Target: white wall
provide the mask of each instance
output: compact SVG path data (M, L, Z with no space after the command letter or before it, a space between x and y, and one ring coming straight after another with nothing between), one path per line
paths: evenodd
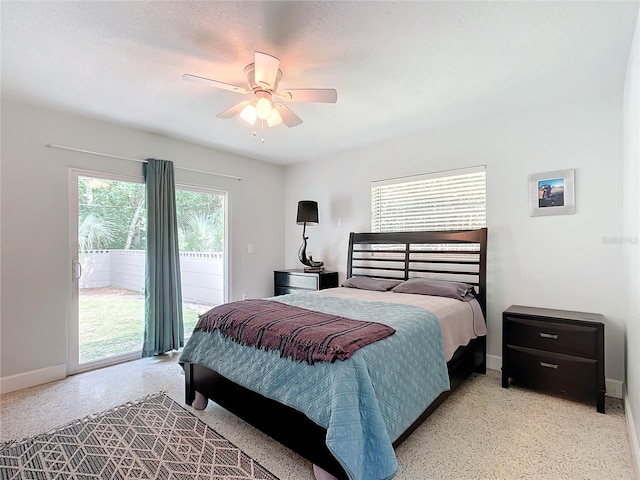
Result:
M627 321L626 344L626 384L627 394L625 404L632 450L635 458L636 472L640 476L640 349L640 257L639 253L640 225L640 86L640 15L637 22L627 69L623 102L624 124L624 247L625 285L628 295L625 314Z
M484 118L341 154L313 163L288 167L286 173L286 267L297 266L296 252L301 239L301 227L294 224L297 200L307 199L319 201L319 225L306 229L315 259L324 261L327 267L340 271L344 279L349 231L370 231L370 181L485 164L487 169L488 279L488 349L490 364L499 369L501 353L501 312L510 305L518 304L601 313L606 316L606 373L610 394L622 396L625 310L622 276L622 244L605 242L605 237L622 237L622 124L621 91L588 99L581 103L543 107L536 110ZM575 169L576 193L576 215L530 217L528 209L528 174L569 168ZM343 227L337 226L340 217Z
M172 160L176 166L230 174L242 177L241 181L175 169L176 182L210 187L229 192L229 236L227 242L230 259L229 286L230 300L241 299L244 291L255 297L272 295L273 269L282 268L284 260L284 229L282 213L284 206L284 171L282 167L152 134L2 98L2 161L1 208L2 278L0 375L3 381L10 377L14 386L16 377L35 372L33 377L46 380L64 373L67 359L67 322L69 317L70 271L68 220L69 167L73 167L141 177L142 165L135 162L47 148L45 144L54 143L134 158L155 158ZM247 254L248 243L254 244L254 254Z

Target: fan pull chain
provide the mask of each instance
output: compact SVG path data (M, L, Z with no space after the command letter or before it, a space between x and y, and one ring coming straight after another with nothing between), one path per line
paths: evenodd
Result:
M264 120L261 120L261 135L260 142L263 143L264 143ZM255 129L253 129L252 132L252 136L257 137L257 133Z

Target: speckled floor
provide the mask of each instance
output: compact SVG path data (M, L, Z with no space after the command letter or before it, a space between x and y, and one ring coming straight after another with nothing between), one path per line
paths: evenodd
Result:
M515 387L501 389L499 372L489 371L486 376L473 376L397 449L399 469L395 478L403 480L461 479L577 479L633 479L634 475L622 401L607 397L606 415L598 414L593 406L552 397ZM21 438L40 433L73 420L161 390L176 400L184 403L183 374L177 362L178 354L163 357L144 359L70 377L64 380L0 396L0 428L2 441ZM312 467L309 463L211 402L205 411L195 414L283 480L313 479Z

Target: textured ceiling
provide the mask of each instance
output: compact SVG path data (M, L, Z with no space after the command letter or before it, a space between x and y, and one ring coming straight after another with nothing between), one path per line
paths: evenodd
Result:
M280 164L304 162L371 143L401 137L461 120L548 103L585 99L592 95L622 88L639 2L446 2L145 2L141 1L105 2L1 2L2 94L52 106ZM255 49L280 57L283 76L279 88L335 88L338 92L337 104L288 104L305 122L291 129L281 125L264 131L264 144L251 135L251 128L238 118L223 120L214 116L244 98L235 93L180 80L184 72L245 86L244 66L252 62Z

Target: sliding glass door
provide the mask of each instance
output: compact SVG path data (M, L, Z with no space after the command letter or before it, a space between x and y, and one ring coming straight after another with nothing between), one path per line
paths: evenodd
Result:
M74 373L140 357L144 332L144 293L146 224L145 187L142 178L116 176L99 173L71 170L70 228L71 250L71 293L69 335L69 372ZM178 185L176 189L183 302L184 332L188 339L200 314L226 300L225 275L226 193Z
M72 248L72 319L70 323L69 368L70 372L86 370L140 356L144 330L144 289L146 228L145 187L140 178L123 177L74 171L71 178L74 191L71 240L76 243Z
M190 186L176 185L176 204L178 225L182 290L184 331L186 339L190 336L200 315L216 305L224 303L227 297L225 280L226 274L225 248L226 228L226 194L222 192Z

